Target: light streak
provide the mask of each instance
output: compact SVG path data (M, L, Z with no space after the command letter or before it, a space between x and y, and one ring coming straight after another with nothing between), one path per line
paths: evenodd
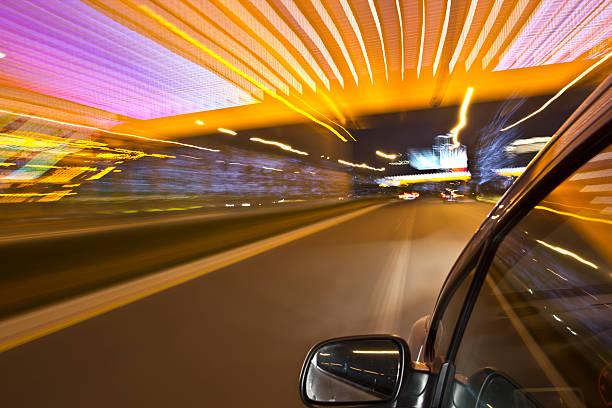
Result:
M584 71L560 90L537 110L528 115L516 122L499 130L502 132L506 131L536 115L542 111L558 98L568 89L589 73L611 57L612 57L612 52L610 52L597 62Z
M195 122L196 124L201 126L204 125L204 122L200 120L196 120Z
M307 112L294 105L286 99L275 92L269 89L254 78L239 69L186 33L156 13L146 6L142 5L138 7L162 25L192 44L208 54L215 59L260 89L273 98L281 102L291 109L318 124L324 127L334 134L343 141L347 143L347 139L342 136L339 132L329 125L317 119Z
M105 175L109 173L115 169L115 167L109 167L92 176L86 179L87 180L96 180L101 178Z
M402 82L404 79L405 62L404 43L403 20L399 0L396 0L396 7L398 15L399 24L400 30L400 39L401 61L401 76Z
M443 26L441 35L433 66L433 74L435 75L441 56L442 50L444 45L449 23L451 4L451 0L447 0L447 4Z
M354 167L367 169L375 171L385 171L385 168L376 168L369 166L368 165L364 163L360 164L352 163L344 160L338 159L338 163L349 166Z
M156 142L172 144L208 151L217 152L221 150L207 148L199 146L178 142L159 139L155 139L137 135L119 132L115 132L92 126L85 125L81 125L73 123L51 119L39 116L20 113L9 111L0 108L0 112L16 116L45 121L52 123L92 130L105 133L123 136Z
M570 257L582 263L595 269L600 269L597 265L591 262L586 260L573 252L563 248L549 244L545 242L540 240L535 240L540 244L554 251L559 253Z
M399 354L399 350L353 350L352 352L355 354Z
M7 57L5 56L7 55L1 52L0 53L0 59Z
M280 0L286 9L303 31L310 39L315 46L316 46L338 80L344 89L344 79L324 43L317 32L297 6L295 2L288 0Z
M237 132L233 131L229 129L222 128L218 128L217 130L222 133L224 133L232 135L237 135Z
M449 63L449 72L453 73L452 72L457 61L460 55L463 48L464 43L472 23L478 1L479 0L471 0L470 5L467 16L462 29L457 45Z
M260 167L263 169L275 171L279 172L283 172L283 170L281 169L273 168L264 166Z
M364 57L364 59L370 78L372 85L373 83L373 76L368 56L363 39L362 35L356 20L350 6L346 0L339 0L339 1L350 24L357 38Z
M331 17L323 5L320 0L311 0L313 7L319 15L328 30L332 35L336 41L344 57L354 79L357 86L359 83L358 77L352 60L350 56L340 33L338 29L334 23Z
M384 158L391 160L395 160L397 157L397 155L395 154L387 154L381 151L377 150L376 152L376 156L377 155Z
M423 182L446 181L450 181L454 180L465 181L470 180L472 174L468 171L463 172L447 172L427 174L407 175L392 176L386 177L383 180L386 184L398 186L402 183L411 184Z
M225 0L218 0L226 9L237 17L246 25L272 49L276 51L299 75L302 79L312 90L316 92L316 84L292 54L278 38L274 35L249 12L241 2ZM315 72L326 87L329 88L329 80L301 40L270 6L266 1L257 5L258 10L284 35L287 40L302 56Z
M509 177L520 176L525 171L526 167L516 167L514 168L506 168L496 169L495 172L499 175Z
M309 153L295 149L290 146L279 142L267 140L256 137L251 137L249 140L269 145L277 146L283 150L289 151L297 154L304 155L309 155Z
M479 53L481 48L489 34L492 27L505 0L496 0L484 24L482 29L472 50L468 56L465 62L465 68L467 72L473 63Z
M422 22L421 37L419 53L418 61L417 66L417 78L419 78L422 64L423 53L425 34L426 11L426 5L425 0L422 0L422 11L423 9L422 18Z
M375 24L378 33L382 51L384 67L385 67L385 72L387 83L389 80L388 73L388 69L386 55L385 47L383 38L382 31L375 4L374 4L373 0L368 0L368 4L371 12L374 19Z
M515 3L514 8L494 42L485 55L482 60L482 66L483 70L486 69L505 41L507 37L513 29L515 25L518 21L525 8L529 2L529 0L520 0Z
M460 146L458 139L458 135L460 130L465 126L467 122L466 118L466 114L473 91L473 87L469 87L467 91L462 103L460 111L459 120L459 124L449 132L453 135L453 144L454 142L453 148L456 148Z
M550 212L582 220L586 221L602 223L612 225L612 220L600 218L582 216L574 213L561 211L557 210L547 207L538 205L534 207L536 209Z

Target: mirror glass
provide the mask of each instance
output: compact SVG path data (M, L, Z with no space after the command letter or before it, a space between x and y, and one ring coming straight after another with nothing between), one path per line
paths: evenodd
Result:
M323 345L316 350L307 369L305 387L305 394L310 400L320 402L353 402L382 401L390 399L398 386L401 361L400 347L395 341L384 339L357 339L353 340L342 340L330 342Z

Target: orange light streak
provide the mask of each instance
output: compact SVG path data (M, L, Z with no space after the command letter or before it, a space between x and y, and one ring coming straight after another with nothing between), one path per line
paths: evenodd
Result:
M467 123L466 114L473 91L473 87L469 87L467 91L462 103L460 111L459 120L459 124L449 132L453 135L453 148L456 148L460 146L460 144L458 140L458 136L459 132Z
M368 165L364 163L360 164L352 163L344 160L338 159L338 163L349 166L353 167L362 168L375 171L385 171L385 168L377 168L369 166Z
M309 153L295 149L290 146L279 142L267 140L255 137L251 137L249 140L269 145L273 145L278 147L284 150L292 152L297 154L304 155L309 155Z

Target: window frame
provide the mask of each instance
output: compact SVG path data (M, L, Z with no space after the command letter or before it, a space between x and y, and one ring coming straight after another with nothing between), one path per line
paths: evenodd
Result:
M443 406L452 391L450 385L455 373L454 362L472 311L488 272L490 266L500 244L509 232L513 228L544 198L593 157L612 143L612 75L610 75L591 95L557 132L553 140L538 154L525 173L503 196L460 256L444 284L435 308L426 342L426 356L430 362L434 362L433 373L439 375L433 395L432 406ZM471 272L475 266L475 273L453 331L452 339L444 361L435 361L442 356L433 349L437 326L446 311L446 307L463 279Z

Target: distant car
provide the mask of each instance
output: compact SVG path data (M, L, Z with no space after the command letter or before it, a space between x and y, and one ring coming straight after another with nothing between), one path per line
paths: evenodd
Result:
M408 200L413 200L419 197L420 195L420 193L416 192L407 192L397 196L399 199Z
M416 322L407 341L397 336L385 335L357 336L328 340L318 344L308 353L301 373L300 388L302 401L308 406L496 408L501 407L612 407L612 215L612 74L585 101L559 130L495 206L461 254L447 277L432 314Z
M447 188L442 193L441 191L441 196L444 202L456 202L463 198L465 196L457 193L457 190L455 190Z

